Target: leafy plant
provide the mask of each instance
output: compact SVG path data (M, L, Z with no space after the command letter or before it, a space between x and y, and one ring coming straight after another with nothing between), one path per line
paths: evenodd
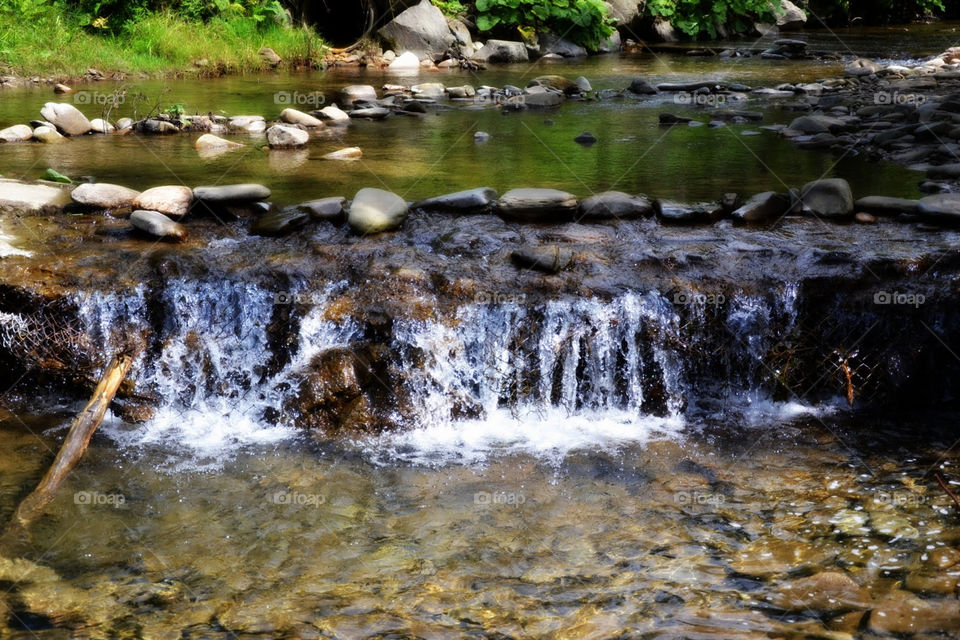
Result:
M433 4L439 8L446 16L455 17L463 16L467 12L467 8L458 0L433 0Z
M649 0L648 9L652 15L664 18L687 35L697 37L705 35L715 39L718 35L719 27L723 27L735 33L742 33L748 31L756 21L772 22L775 18L775 12L779 12L779 8L774 9L775 5L768 0Z
M176 103L165 107L162 111L162 113L170 116L176 119L180 119L184 115L186 111L186 106L182 103Z
M559 36L568 38L582 45L590 47L597 46L613 32L613 26L606 4L601 0L476 0L477 28L482 31L489 31L498 27L507 27L523 29L533 29L539 32L548 30Z

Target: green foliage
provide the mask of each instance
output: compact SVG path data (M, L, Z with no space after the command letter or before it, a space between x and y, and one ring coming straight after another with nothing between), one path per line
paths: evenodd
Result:
M775 18L773 9L774 4L767 0L649 0L648 9L652 15L664 18L689 36L696 37L705 35L715 39L718 35L718 27L723 27L734 33L742 33L750 30L755 21L772 22Z
M568 38L582 45L590 47L598 45L612 33L613 29L606 4L601 0L476 0L477 26L481 31L487 31L499 27L518 28L522 30L533 29L539 31L548 30L559 36Z
M182 103L176 103L168 106L162 110L162 113L170 116L176 119L180 119L186 112L186 106Z
M813 13L828 22L844 24L855 18L860 18L867 24L882 24L900 22L906 22L932 14L943 13L946 9L943 0L810 0L809 7Z
M433 4L439 8L445 15L452 17L459 17L467 13L467 8L458 0L433 0Z

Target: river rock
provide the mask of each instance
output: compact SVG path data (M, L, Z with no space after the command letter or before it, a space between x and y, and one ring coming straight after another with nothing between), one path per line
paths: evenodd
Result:
M562 94L558 92L550 90L545 91L525 94L519 97L519 101L526 107L537 109L546 109L556 107L562 104L563 100Z
M313 116L293 108L285 108L280 115L280 119L284 122L309 128L317 128L326 126L321 120Z
M905 591L893 591L882 598L871 612L869 619L869 630L878 633L902 634L935 633L950 629L960 629L960 608L955 598L923 600Z
M367 108L354 109L348 113L351 118L363 119L380 120L387 118L391 113L389 109L381 107L371 107Z
M872 214L860 211L856 213L854 217L854 221L859 224L870 225L877 224L878 221L876 217Z
M931 167L927 172L928 177L935 179L955 179L960 178L960 163L952 163L950 164L940 165ZM947 123L939 123L943 125Z
M857 200L854 205L856 210L880 216L896 216L902 213L911 214L916 214L919 206L919 201L910 199L888 197L882 196L868 196Z
M790 612L814 611L819 612L840 613L853 610L870 609L872 602L869 592L844 573L837 571L825 571L808 577L792 580L776 588L766 599L771 605L780 610Z
M839 119L820 115L809 115L797 118L791 122L788 129L809 135L840 131L846 128L846 123Z
M680 124L688 124L694 121L693 118L666 113L662 113L658 115L659 124L661 125L670 126Z
M879 64L871 60L860 58L847 65L844 69L844 73L851 76L858 77L871 75L880 71L883 67Z
M340 109L337 105L329 105L316 112L320 118L334 124L339 124L348 123L350 119L349 115L344 111Z
M163 214L152 210L135 210L130 217L130 221L133 227L156 238L184 241L188 236L186 228Z
M245 145L224 139L215 135L207 133L200 136L194 143L195 148L199 151L217 151L243 148Z
M419 70L420 66L420 58L414 53L406 51L389 63L388 69L392 71L406 71Z
M165 119L155 118L149 118L137 124L139 131L144 133L158 135L172 135L180 132L180 128L175 124Z
M69 189L41 184L33 184L7 179L0 179L0 211L4 212L25 213L53 213L60 212L64 206L71 202Z
M489 208L495 203L498 194L493 188L482 187L434 197L419 202L414 205L416 209L458 212L466 212L483 210Z
M50 126L40 126L33 130L32 134L35 139L41 142L48 143L53 143L65 141L65 137L59 133L56 129Z
M755 195L739 208L731 212L731 217L736 221L747 223L761 223L777 219L787 213L790 208L790 201L784 195L771 191Z
M18 124L0 130L0 142L21 142L29 140L32 138L34 133L30 126L22 124Z
M184 216L188 213L193 201L193 192L188 186L159 186L141 192L134 202L134 206L140 209L159 212L169 216L179 218Z
M263 116L234 116L228 120L228 128L244 131L248 133L259 133L266 130L266 124Z
M377 93L375 87L368 85L350 85L340 90L340 97L343 104L350 106L359 101L372 102L377 100Z
M723 213L722 206L718 204L703 203L689 204L666 201L660 203L657 214L663 224L686 225L705 223L720 217Z
M358 147L348 147L328 153L322 156L322 159L326 160L349 161L359 160L362 156L362 150Z
M595 144L598 140L596 136L589 132L583 132L575 137L574 141L581 145L588 146Z
M729 566L735 573L760 578L765 578L790 572L798 572L822 565L835 556L835 552L828 552L806 541L782 540L771 537L764 537L751 542L734 555Z
M654 216L657 210L657 203L643 196L634 196L618 191L610 191L591 196L581 201L579 213L579 222L589 222L595 220L614 219L627 220Z
M250 230L251 234L272 237L280 237L291 233L303 227L311 221L310 213L297 207L284 207L275 209L257 218L253 223Z
M119 185L104 183L84 183L76 187L71 193L72 200L79 204L100 209L119 209L133 206L141 192Z
M41 115L48 121L53 124L64 134L73 136L86 134L91 131L92 127L90 122L83 113L71 104L47 102L41 110Z
M526 47L522 42L491 39L487 41L483 47L472 56L473 60L483 63L517 63L529 61L529 57Z
M92 120L91 121L91 131L95 133L108 134L115 132L115 127L104 119L97 118Z
M550 274L558 273L573 263L573 252L568 248L557 245L544 245L542 246L529 246L514 250L511 254L511 259L517 267L531 269Z
M801 8L789 0L780 0L781 10L776 17L776 23L778 28L783 31L788 31L802 29L807 21L807 15Z
M261 201L270 198L271 190L262 185L251 183L211 186L200 186L193 189L193 197L198 200L210 203L244 203Z
M577 211L578 203L576 196L565 192L553 189L528 188L510 190L501 197L497 204L498 214L505 218L522 222L545 223L556 223L570 220Z
M559 55L565 58L577 58L587 56L587 50L583 47L567 39L548 32L543 34L539 38L540 50L543 55L554 54Z
M320 221L327 221L336 223L342 221L344 217L344 205L347 199L341 196L312 200L296 205L300 210L308 213L312 219Z
M279 66L283 62L282 58L278 55L274 49L265 46L258 50L258 54L262 62L266 65L272 68Z
M659 93L657 87L652 84L647 80L643 78L636 78L631 83L628 89L629 92L640 95L651 95Z
M851 216L854 212L854 198L849 184L845 179L833 178L813 181L805 185L801 191L801 199L805 209L817 216L828 218L845 218Z
M952 193L941 193L922 198L919 202L917 208L917 213L924 216L941 221L956 222L960 222L960 194Z
M418 84L410 87L410 91L419 98L436 99L445 97L446 93L446 88L444 84L436 82Z
M292 126L276 124L270 127L266 132L268 144L272 148L291 148L303 146L309 141L309 133L301 129Z
M451 30L443 13L428 0L423 0L418 4L403 11L378 31L379 37L395 51L413 52L420 58L439 59L455 44L456 38Z
M374 188L364 188L357 192L350 206L348 214L348 223L355 232L361 234L371 234L394 230L400 226L406 218L408 213L407 203L399 196L388 191Z
M534 79L528 84L528 88L535 86L542 86L558 90L570 94L581 93L577 83L563 76L557 75L540 76Z
M128 117L124 117L117 120L116 125L116 130L124 130L132 128L134 121Z

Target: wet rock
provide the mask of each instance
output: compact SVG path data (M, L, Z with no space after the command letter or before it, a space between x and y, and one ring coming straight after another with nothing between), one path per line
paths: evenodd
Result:
M373 381L378 384L383 377L374 371L377 359L369 346L356 344L348 347L340 347L326 350L313 358L309 366L303 373L294 408L302 416L298 422L304 427L330 432L365 432L374 426L375 421L370 401L365 392L366 387Z
M551 33L544 33L539 38L541 54L554 54L559 55L565 58L575 58L587 56L587 50L583 47L569 40Z
M572 194L552 189L527 188L512 190L503 195L497 203L498 214L505 218L522 222L549 223L554 223L566 221L572 218L578 207L577 197Z
M791 130L810 135L822 133L835 132L840 131L846 128L846 123L839 119L826 116L810 115L799 117L792 121L788 128Z
M348 147L328 153L322 156L322 159L327 160L348 161L359 160L362 156L362 150L358 147Z
M867 76L876 73L882 69L882 65L878 64L871 60L860 58L847 65L844 69L844 73L847 75L857 77Z
M351 118L363 119L380 120L384 119L390 115L390 110L382 107L370 107L366 108L354 109L348 113Z
M537 108L544 109L556 107L563 103L562 93L551 91L545 91L538 93L529 93L524 95L519 98L521 104L526 107L537 109Z
M33 137L39 141L45 143L55 143L64 141L65 139L55 128L48 126L40 126L33 130Z
M808 542L791 540L781 540L773 538L761 538L750 543L733 555L729 566L735 573L760 578L765 578L780 574L808 569L822 565L837 554L818 547Z
M281 112L280 117L281 121L291 124L309 128L320 128L325 126L321 120L313 116L293 108L286 108Z
M525 45L521 42L491 39L487 41L483 47L472 56L473 60L483 63L517 63L529 61L529 56Z
M172 217L179 218L184 216L188 213L193 201L193 193L190 188L183 186L163 186L152 188L142 192L134 201L134 206L138 208L162 213Z
M134 228L156 238L182 241L186 239L188 234L185 227L175 222L168 217L156 211L136 210L131 214L130 221Z
M262 47L258 52L259 57L264 64L272 68L279 66L283 61L281 57L270 47Z
M926 553L926 557L923 561L925 566L937 570L944 570L955 566L960 563L960 550L950 547L940 547Z
M583 76L579 76L576 80L576 85L581 93L588 93L593 90L591 84L587 78Z
M647 80L643 78L636 78L631 83L628 89L629 92L640 95L651 95L659 93L659 90Z
M766 599L771 605L782 611L795 612L811 611L835 613L870 608L872 601L869 592L844 573L833 571L828 571L790 581L776 588Z
M456 43L456 38L451 30L443 13L428 0L423 1L403 11L377 32L380 38L395 51L412 52L419 58L439 59Z
M340 90L340 94L341 102L346 105L351 106L357 101L372 102L377 100L377 93L375 87L368 85L349 85Z
M594 220L615 219L625 220L650 217L656 214L659 208L657 202L643 196L635 196L617 191L611 191L594 195L584 199L581 203L578 217L580 222L589 222Z
M54 94L63 94L70 93L73 91L70 87L66 85L61 83L54 84Z
M422 83L411 87L409 91L419 98L432 99L436 99L443 98L446 94L446 88L444 84L436 82L432 82L428 83Z
M137 124L138 130L143 133L157 135L170 135L180 133L180 128L175 124L165 119L154 118L150 118Z
M85 183L76 187L71 193L72 200L81 205L102 209L119 209L133 206L140 192L123 186L106 183Z
M913 214L917 213L919 202L916 200L878 196L868 196L857 200L854 204L856 210L861 211L880 216L896 216L902 213Z
M275 209L257 218L251 226L250 233L254 235L277 237L287 235L307 225L311 219L310 214L297 207L287 207Z
M937 221L948 222L960 222L960 194L948 193L941 193L922 198L918 203L916 211L921 215Z
M870 524L873 530L879 535L896 540L901 539L915 539L919 537L919 532L907 519L891 509L876 509L870 511Z
M228 128L239 130L249 133L259 133L266 130L266 124L263 116L236 116L228 119Z
M923 600L905 591L894 591L880 600L870 614L868 626L871 631L878 633L909 634L933 632L960 628L960 607L955 599Z
M357 192L351 204L348 214L348 223L357 234L373 234L397 229L407 217L408 211L407 203L396 194L384 190L373 188L364 188Z
M447 94L450 98L462 99L473 98L476 94L476 89L471 85L468 84L457 87L450 87L446 88Z
M308 213L312 219L320 221L327 221L336 223L341 222L344 218L344 205L347 199L341 196L312 200L296 205L299 209Z
M742 206L731 213L731 217L737 221L747 223L761 223L775 220L786 214L791 209L791 203L784 195L774 192L765 192L753 196Z
M0 211L19 213L53 213L61 211L63 207L71 202L69 189L39 184L31 184L9 179L0 179Z
M693 204L688 204L672 202L661 202L658 212L658 218L665 224L685 225L705 223L718 218L722 213L722 207L719 205L703 203Z
M917 572L911 572L904 582L904 587L908 590L919 594L936 595L953 595L956 590L958 582L958 576L945 573L926 574Z
M405 51L390 62L387 68L392 71L403 71L418 70L420 67L420 60L417 54L409 51Z
M270 127L266 132L268 143L271 148L292 148L304 146L309 140L309 133L301 129L292 126L276 124Z
M544 245L523 247L512 252L511 259L517 267L532 269L550 274L558 273L573 263L573 252L568 248L557 245Z
M104 119L97 118L92 120L91 121L91 131L95 133L108 134L115 132L115 127Z
M935 179L953 179L960 178L960 163L949 164L936 166L930 168L927 173L928 177Z
M250 183L212 186L200 186L193 189L193 197L198 200L213 203L240 203L261 201L270 198L271 190L262 185Z
M529 83L528 87L541 86L551 88L569 94L575 94L580 93L580 89L577 83L563 76L557 75L540 76L534 79Z
M348 123L350 119L349 114L342 110L337 105L328 105L317 112L321 119L334 123Z
M869 225L876 224L878 220L873 214L863 212L859 212L855 214L854 219L858 224L862 224Z
M592 133L588 132L583 132L573 139L574 141L581 145L586 146L590 146L597 142L598 139Z
M477 144L484 144L489 141L490 137L489 133L482 131L477 131L474 135L474 142Z
M485 210L493 206L497 197L497 193L493 188L482 187L439 196L424 200L414 205L416 209L462 212L472 212Z
M817 216L828 218L846 218L852 215L854 211L854 199L849 183L845 180L836 178L813 181L805 185L801 192L801 198L805 211L808 210Z
M0 130L0 141L5 142L23 142L29 140L33 137L33 131L30 126L21 124L19 125L14 125Z
M194 143L195 148L199 151L214 151L236 149L243 148L245 145L224 139L215 135L207 133L200 136Z
M72 136L82 135L88 133L92 128L90 121L77 109L72 104L47 102L41 110L41 115L49 122L56 126L62 133Z

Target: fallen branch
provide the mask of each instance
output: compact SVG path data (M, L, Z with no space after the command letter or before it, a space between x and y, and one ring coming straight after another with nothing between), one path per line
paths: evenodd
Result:
M938 473L934 474L936 480L940 486L944 491L954 502L958 509L960 509L960 497L949 488L947 484L944 480Z
M133 353L123 352L114 357L108 365L89 402L74 420L57 456L38 486L23 500L15 511L11 526L25 528L42 513L43 508L53 499L55 493L71 470L77 465L88 447L91 437L102 421L107 410L133 363Z

